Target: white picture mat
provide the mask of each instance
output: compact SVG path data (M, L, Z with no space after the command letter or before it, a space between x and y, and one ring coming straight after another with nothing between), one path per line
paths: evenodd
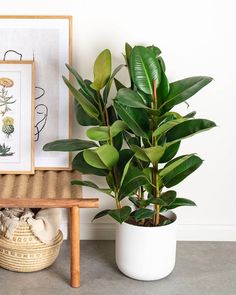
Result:
M0 54L2 55L8 50L14 50L22 54L23 60L35 58L36 68L36 87L42 87L45 91L45 95L37 101L36 99L36 104L43 104L47 106L48 110L47 122L44 128L40 134L39 140L35 142L35 166L39 168L47 167L48 168L69 168L69 157L68 153L47 152L42 151L44 145L49 142L59 139L68 138L70 133L69 126L69 92L62 79L62 75L70 78L64 63L70 63L70 48L69 44L70 40L69 27L70 23L69 18L55 19L42 18L26 19L4 19L0 19L0 25L1 45ZM36 123L42 119L36 111Z
M14 140L10 139L9 143L13 143L12 147L15 153L13 158L9 157L0 157L0 171L10 171L18 172L22 171L27 172L31 172L33 168L32 157L32 111L32 68L32 64L0 64L0 77L7 77L13 79L15 84L12 88L11 93L16 100L16 106L11 106L12 112L6 113L4 117L10 116L14 113L14 123L15 129L14 133L15 144ZM4 140L2 132L1 134L0 141ZM0 114L1 122L3 117Z

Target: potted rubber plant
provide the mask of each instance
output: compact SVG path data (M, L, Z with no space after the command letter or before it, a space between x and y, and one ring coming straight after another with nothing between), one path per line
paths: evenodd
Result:
M179 150L181 141L200 132L208 130L216 126L213 121L195 118L196 112L181 115L172 109L177 105L183 103L201 89L212 81L212 77L200 76L187 78L170 83L165 73L165 64L160 49L155 46L137 46L133 48L127 43L125 57L131 83L129 88L125 87L121 82L116 80L117 94L114 100L114 105L118 115L127 125L129 129L124 131L124 137L129 147L133 152L137 167L147 176L148 183L140 186L136 194L128 197L134 206L129 218L125 223L117 226L116 235L116 261L120 271L133 278L143 280L153 280L165 277L173 270L175 264L176 248L176 216L172 209L182 206L195 206L194 202L186 198L177 197L177 192L171 188L178 184L197 169L204 162L195 153L175 156Z
M76 70L67 65L69 70L77 80L79 88L75 88L65 77L64 81L74 96L77 119L80 125L89 127L87 133L89 140L77 139L55 141L44 146L45 151L79 151L73 160L73 168L78 170L84 174L93 174L106 178L107 188L99 188L94 182L79 180L74 180L71 184L86 186L99 190L114 198L115 209L106 209L97 214L94 219L109 215L117 221L116 238L116 263L120 270L129 277L141 280L153 280L165 277L173 270L175 264L176 246L176 216L172 209L181 206L195 206L194 202L186 198L178 197L176 192L171 188L179 183L192 173L202 164L202 160L194 153L186 155L176 156L183 139L214 127L215 123L206 119L195 119L196 112L182 115L172 110L176 105L184 102L213 80L209 77L201 76L193 77L169 83L165 71L165 65L161 55L161 51L155 46L138 46L132 47L126 43L125 57L126 67L130 76L130 86L126 87L119 81L115 79L115 75L123 66L122 64L111 73L111 55L109 50L104 50L97 58L94 65L94 81L83 80ZM111 105L108 101L109 91L114 80L117 91Z

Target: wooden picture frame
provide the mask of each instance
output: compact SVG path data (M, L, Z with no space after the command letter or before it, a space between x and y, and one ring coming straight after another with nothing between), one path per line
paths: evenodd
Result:
M34 119L35 97L35 68L34 61L28 61L0 61L0 174L34 174Z
M16 59L23 60L34 59L36 66L36 81L35 85L36 89L35 100L35 167L36 170L71 170L71 153L44 152L42 148L47 143L56 140L71 137L72 121L72 98L67 88L62 79L62 74L70 80L71 76L65 66L66 63L71 64L72 60L72 16L14 15L10 16L0 16L0 32L1 38L0 59L5 60Z

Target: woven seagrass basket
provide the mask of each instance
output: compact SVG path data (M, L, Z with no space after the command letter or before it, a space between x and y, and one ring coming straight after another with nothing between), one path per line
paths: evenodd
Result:
M59 231L56 237L50 245L45 244L38 239L32 232L27 222L21 222L14 233L13 239L10 240L0 235L0 267L4 268L8 270L19 272L32 272L41 270L48 267L54 263L59 254L61 244L63 240L63 236L61 231Z

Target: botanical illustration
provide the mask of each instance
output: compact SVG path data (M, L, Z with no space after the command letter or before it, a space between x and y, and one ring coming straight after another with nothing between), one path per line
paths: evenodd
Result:
M2 145L0 143L0 157L12 156L14 153L15 152L10 152L11 148L11 147L6 146L4 142Z
M7 138L9 138L9 137L14 131L14 118L10 117L6 117L2 119L2 132L6 134Z
M33 173L34 169L32 160L33 156L32 151L32 130L32 108L34 107L32 91L32 86L34 83L33 72L34 74L34 62L30 60L26 62L14 59L7 61L4 54L4 60L0 62L0 175L10 172L18 174L21 173ZM11 52L11 54L16 54L15 52Z
M11 79L7 77L0 77L0 113L2 117L2 122L1 129L0 131L4 134L5 138L4 142L5 141L9 140L10 136L14 133L15 129L14 124L14 120L13 116L6 116L6 114L11 113L13 109L9 106L13 106L16 101L16 99L14 99L13 95L9 94L9 89L13 87L15 82ZM2 143L0 141L0 157L6 157L13 156L15 152L11 151L12 147L7 143L6 142Z
M11 88L14 84L14 83L11 79L3 77L1 78L0 79L0 87L1 85L0 94L0 112L2 115L3 116L9 111L11 111L11 109L9 106L15 103L17 101L13 99L13 96L9 95L8 96L8 92L7 88Z

